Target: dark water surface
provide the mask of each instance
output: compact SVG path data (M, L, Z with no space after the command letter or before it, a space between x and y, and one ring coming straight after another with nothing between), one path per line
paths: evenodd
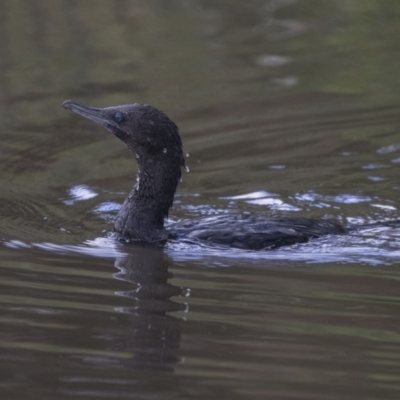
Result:
M400 383L400 228L378 227L269 252L249 252L171 242L163 249L121 246L106 238L116 212L135 180L136 167L125 146L99 127L61 109L60 104L67 98L98 107L139 101L157 106L179 123L191 173L183 175L169 223L179 219L239 212L332 218L349 225L398 219L400 200L400 56L398 50L400 2L359 0L321 2L317 0L183 1L67 0L5 0L0 3L0 399L191 399L399 399Z

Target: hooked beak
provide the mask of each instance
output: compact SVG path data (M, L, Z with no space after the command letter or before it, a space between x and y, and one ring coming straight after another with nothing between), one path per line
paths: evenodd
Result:
M105 113L103 109L84 106L70 100L65 100L62 105L62 108L67 109L88 119L102 126L111 132L120 139L125 142L124 138L125 134L121 129L118 124L114 121Z

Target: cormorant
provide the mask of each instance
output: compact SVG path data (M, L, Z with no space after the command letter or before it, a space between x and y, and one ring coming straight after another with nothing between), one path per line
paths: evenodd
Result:
M301 242L324 235L345 233L346 229L337 223L326 220L317 220L306 218L286 217L276 218L259 215L226 215L204 219L184 220L173 225L169 232L164 227L164 220L172 206L176 189L181 177L181 168L186 167L178 127L169 117L159 110L149 105L136 103L105 108L87 107L69 100L63 103L63 107L103 126L126 144L138 164L137 182L124 202L115 219L115 230L120 240L131 242L164 243L170 238L186 237L238 248L255 250L270 249Z

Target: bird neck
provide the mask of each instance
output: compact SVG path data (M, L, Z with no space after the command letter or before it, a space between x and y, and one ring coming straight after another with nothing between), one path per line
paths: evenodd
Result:
M133 187L129 195L123 204L117 216L115 223L115 230L121 234L125 239L152 242L166 240L168 235L164 228L164 218L168 216L169 209L172 207L174 196L181 174L180 165L176 163L167 163L152 159L139 162L139 171L137 177L137 182Z

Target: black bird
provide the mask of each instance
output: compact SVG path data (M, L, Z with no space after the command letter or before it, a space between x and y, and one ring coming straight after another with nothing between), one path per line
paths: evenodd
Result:
M107 129L126 144L128 148L136 159L139 169L136 183L120 209L115 220L115 230L120 240L131 242L138 241L150 243L163 243L169 239L183 237L215 243L238 248L255 250L270 249L301 242L324 235L345 233L345 228L338 224L330 221L304 218L273 218L260 215L231 215L177 222L169 232L164 227L164 220L172 206L176 189L181 177L181 168L186 167L178 128L174 122L162 112L152 106L138 103L104 108L92 108L67 100L61 106L99 124Z

